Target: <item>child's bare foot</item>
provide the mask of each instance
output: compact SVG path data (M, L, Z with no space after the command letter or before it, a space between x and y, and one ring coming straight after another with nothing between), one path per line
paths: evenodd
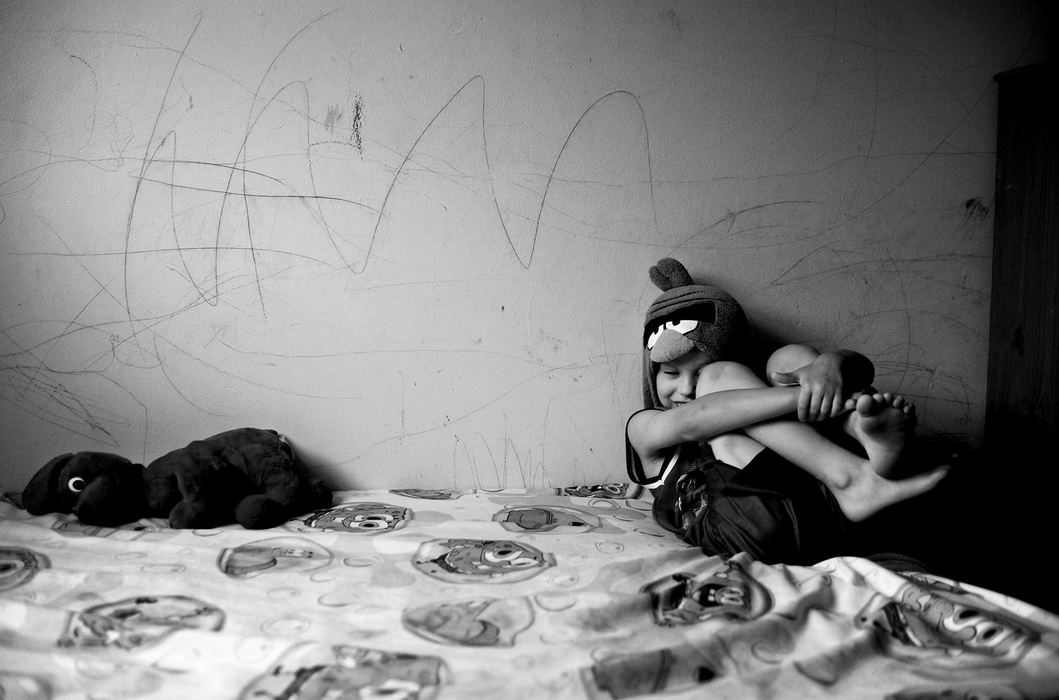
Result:
M915 406L901 396L888 393L856 393L845 403L849 412L845 429L859 441L867 456L859 470L855 469L841 485L833 482L831 489L841 509L851 521L863 520L885 508L933 489L948 473L948 465L903 479L891 479L914 430L916 422Z
M920 495L934 488L948 473L949 466L945 465L934 470L899 480L888 480L867 467L843 489L831 488L839 506L848 519L855 522L863 520L885 508L912 497Z
M901 396L888 393L856 394L846 404L852 403L852 409L847 419L847 430L862 446L873 470L882 477L889 477L899 463L905 446L913 432L917 421L914 405Z

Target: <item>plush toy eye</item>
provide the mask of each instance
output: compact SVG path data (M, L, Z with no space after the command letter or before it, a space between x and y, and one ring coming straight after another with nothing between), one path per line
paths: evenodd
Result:
M673 330L683 335L688 333L698 327L700 321L692 319L687 320L681 320L664 322L649 336L645 346L649 349L653 349L660 335L666 330Z
M80 493L84 488L86 483L84 479L80 477L74 477L69 480L67 484L67 488L72 492L76 493Z

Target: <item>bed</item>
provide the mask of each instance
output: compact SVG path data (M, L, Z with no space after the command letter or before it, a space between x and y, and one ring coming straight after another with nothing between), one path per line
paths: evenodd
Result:
M373 490L337 492L332 508L305 514L273 529L176 530L148 519L118 528L88 527L66 514L31 516L10 496L0 506L0 698L539 698L716 697L1027 698L1059 696L1059 617L1004 595L920 572L899 573L862 558L834 558L810 567L765 565L745 557L707 557L660 530L650 518L650 498L624 483L546 490Z

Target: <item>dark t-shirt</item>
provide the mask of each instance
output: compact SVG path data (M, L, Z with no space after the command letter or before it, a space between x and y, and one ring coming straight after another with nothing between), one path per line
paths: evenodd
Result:
M742 470L715 459L707 444L688 443L677 447L665 458L659 479L646 479L638 456L626 436L627 464L630 480L654 488L653 516L659 524L709 555L732 555L743 550L757 560L768 563L809 564L848 552L852 523L844 516L829 489L809 474L768 449L763 450Z

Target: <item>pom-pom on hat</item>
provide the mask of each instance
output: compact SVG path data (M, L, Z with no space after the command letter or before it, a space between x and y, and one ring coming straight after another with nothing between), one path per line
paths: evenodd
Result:
M695 349L705 352L709 362L725 359L737 353L745 335L746 321L742 308L732 296L720 288L696 283L682 263L672 258L664 258L649 270L651 281L664 292L651 304L646 314L643 333L644 355L644 398L646 407L661 407L655 388L654 378L659 364L672 361Z

